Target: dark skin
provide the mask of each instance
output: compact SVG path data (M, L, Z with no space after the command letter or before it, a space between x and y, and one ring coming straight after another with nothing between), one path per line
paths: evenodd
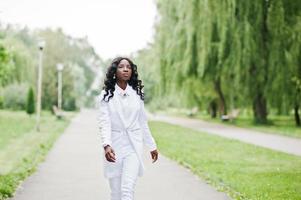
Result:
M120 62L118 65L115 76L116 76L116 81L119 87L125 90L128 81L129 81L132 74L132 71L130 63L126 60L124 59L120 61ZM114 162L116 161L114 149L109 145L108 145L104 147L106 160L110 162ZM157 161L158 157L158 153L157 149L150 152L152 160L153 163Z

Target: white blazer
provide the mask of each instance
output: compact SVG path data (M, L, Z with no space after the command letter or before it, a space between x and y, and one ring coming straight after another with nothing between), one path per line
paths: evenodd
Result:
M148 125L148 121L145 110L144 106L144 102L132 87L128 83L125 90L122 90L116 83L115 86L114 96L107 102L103 100L104 94L107 93L103 89L100 94L97 98L97 105L98 113L97 118L102 147L108 144L112 147L115 152L116 158L116 162L108 162L103 154L104 164L104 175L107 179L115 176L119 176L121 164L118 158L121 151L122 143L119 139L122 134L128 134L130 141L133 145L135 151L139 159L140 163L139 172L139 176L143 176L144 166L142 161L143 147L143 143L148 147L150 151L157 149L156 143L151 133ZM118 95L122 95L125 93L131 96L130 101L128 106L130 107L132 111L130 117L125 118L125 116L123 116L122 107L119 100L123 96L116 96ZM106 101L107 100L110 95L106 97Z

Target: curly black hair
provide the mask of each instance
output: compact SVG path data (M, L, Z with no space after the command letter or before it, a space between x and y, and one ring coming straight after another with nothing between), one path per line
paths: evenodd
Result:
M142 86L142 81L138 79L138 76L137 65L134 64L129 58L125 57L118 57L114 59L113 60L110 66L108 67L106 75L106 79L104 81L104 85L102 89L105 90L106 94L104 95L103 100L106 101L105 99L109 94L110 92L110 96L108 98L107 103L114 95L115 85L117 81L116 78L115 79L113 77L115 76L116 77L116 71L119 63L124 59L128 61L131 66L132 70L132 74L128 83L134 89L139 96L140 94L140 99L144 101L144 94L142 90L142 89L144 86L143 84Z

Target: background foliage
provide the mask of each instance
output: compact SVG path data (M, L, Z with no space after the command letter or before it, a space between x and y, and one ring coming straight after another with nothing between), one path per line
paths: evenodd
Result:
M301 17L301 2L290 0L266 0L244 1L234 0L216 1L194 0L156 0L159 13L155 28L155 38L153 43L137 54L136 59L147 75L145 77L147 83L152 85L147 88L148 96L152 96L154 105L182 107L190 108L196 106L203 110L207 110L214 116L226 114L235 108L246 109L252 109L255 123L269 123L267 114L272 113L288 115L294 113L296 124L301 126L299 113L301 101L300 93L301 67L301 33L300 29Z
M52 30L53 29L31 30L18 26L9 25L0 27L0 101L3 108L16 109L25 109L28 88L31 87L36 91L37 68L38 62L38 55L39 51L37 46L38 40L42 38L46 43L43 54L43 60L42 107L45 109L51 109L53 105L57 105L57 75L56 64L60 63L64 64L63 77L63 108L66 110L75 110L86 104L85 100L86 92L90 87L95 77L97 68L102 62L102 61L89 43L87 38L73 38L67 35L60 29Z

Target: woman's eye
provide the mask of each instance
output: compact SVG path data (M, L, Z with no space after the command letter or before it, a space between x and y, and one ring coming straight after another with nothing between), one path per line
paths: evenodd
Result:
M118 65L118 68L122 68L126 67L127 69L131 69L131 65L125 65L127 66L122 65Z

